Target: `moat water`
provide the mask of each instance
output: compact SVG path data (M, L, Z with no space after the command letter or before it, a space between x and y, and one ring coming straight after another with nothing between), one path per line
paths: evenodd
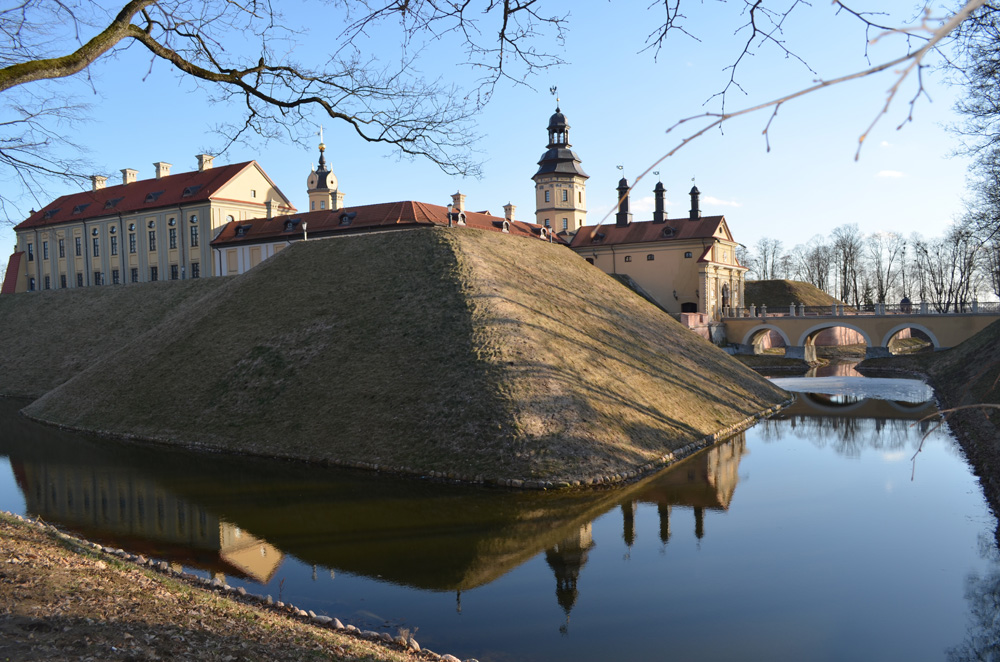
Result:
M796 405L741 435L632 486L595 493L517 493L308 467L304 465L142 448L36 426L15 414L24 403L0 399L0 509L35 516L97 541L169 562L367 629L393 633L407 628L425 648L485 662L574 660L924 660L989 658L1000 636L994 605L1000 603L1000 563L993 537L996 525L974 477L947 429L920 419L934 411L929 388L916 380L858 378L845 369L830 377L776 378L782 387L801 392Z

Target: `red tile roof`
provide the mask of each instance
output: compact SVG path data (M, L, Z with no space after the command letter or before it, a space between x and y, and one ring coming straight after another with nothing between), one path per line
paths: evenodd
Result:
M20 265L24 252L14 252L10 257L9 261L3 282L2 287L0 287L0 294L15 294L17 281L20 270Z
M79 221L118 213L127 214L153 209L207 201L242 171L254 165L254 161L215 167L206 170L182 173L103 188L96 191L88 191L62 196L35 213L15 227L15 231Z
M596 226L584 226L577 232L570 245L572 249L625 244L682 241L683 240L718 238L731 239L725 229L722 236L716 235L726 222L724 216L708 216L693 221L687 218L670 219L664 223L656 223L652 221L634 222L625 227L618 227L613 223Z
M318 237L401 228L424 226L448 226L447 207L413 201L402 201L342 208L335 211L325 210L232 222L226 225L215 240L211 242L214 247L247 243L262 243L289 238L296 239L303 237L302 222L307 223L308 235ZM505 219L484 213L466 211L466 227L502 232ZM509 224L509 234L516 236L542 238L542 226L517 220ZM563 239L553 234L552 241L565 244Z

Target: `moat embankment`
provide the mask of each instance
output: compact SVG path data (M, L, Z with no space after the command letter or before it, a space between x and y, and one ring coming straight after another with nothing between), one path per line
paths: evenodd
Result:
M671 319L665 314L558 245L457 228L381 234L297 244L243 276L222 280L193 305L172 307L167 316L81 367L77 361L61 376L64 381L26 408L27 415L53 424L112 435L218 450L493 482L520 481L533 486L627 478L745 426L789 396ZM29 342L21 351L40 355L53 349L32 343L28 328L9 329ZM66 319L66 337L88 338L91 332ZM64 355L74 357L74 342L59 334ZM18 326L18 315L3 314L4 324Z

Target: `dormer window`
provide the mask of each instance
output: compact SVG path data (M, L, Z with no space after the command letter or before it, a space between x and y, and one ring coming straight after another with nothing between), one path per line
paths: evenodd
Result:
M502 226L502 232L509 233L510 228L510 224L508 221L504 220Z
M662 236L666 238L670 238L674 237L676 233L676 229L672 227L668 226L663 228L662 232Z
M593 243L598 243L602 241L605 237L605 233L598 232L593 235L592 240Z
M75 206L72 213L74 214L79 214L86 210L90 203L80 204Z
M119 204L123 199L123 197L120 197L107 200L104 206L104 209L109 209L113 208Z
M193 196L197 191L199 191L202 186L200 185L192 185L194 186L189 186L184 189L182 193L182 197L185 198Z
M301 219L291 219L285 221L284 228L284 232L290 232L295 230Z
M149 203L156 202L160 196L165 192L161 190L162 191L151 192L147 195L144 201L145 203Z
M348 213L342 213L340 216L340 225L350 225L356 216L356 212L350 212Z
M249 230L252 226L248 224L241 224L236 227L236 233L235 233L237 237L241 237L246 236Z
M45 212L43 216L43 219L49 219L57 214L62 210L60 208L56 208Z
M458 220L457 221L459 225L466 225L466 222L467 218L465 213L461 212L458 216Z

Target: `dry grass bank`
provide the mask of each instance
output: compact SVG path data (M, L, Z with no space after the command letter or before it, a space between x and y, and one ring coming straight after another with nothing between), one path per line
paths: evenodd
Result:
M291 609L260 608L239 597L231 599L178 578L171 578L100 552L82 542L0 513L0 559L4 567L0 577L0 659L24 661L77 660L131 661L136 660L265 660L284 661L317 660L351 660L357 662L401 662L432 658L419 656L396 645L384 645L308 623L291 615Z
M296 244L242 277L230 279L140 338L99 361L26 408L30 415L63 425L233 451L344 463L368 463L420 472L441 471L465 477L569 480L624 472L783 401L785 394L561 246L459 228L376 234Z
M825 306L841 302L813 285L805 282L788 280L760 280L760 281L746 281L744 299L748 304L753 304L758 306L765 305L769 308L787 307L793 303L809 306Z
M72 377L101 357L126 345L189 303L222 286L223 279L199 279L195 280L47 291L0 296L0 335L4 340L4 346L0 351L0 396L38 397Z

